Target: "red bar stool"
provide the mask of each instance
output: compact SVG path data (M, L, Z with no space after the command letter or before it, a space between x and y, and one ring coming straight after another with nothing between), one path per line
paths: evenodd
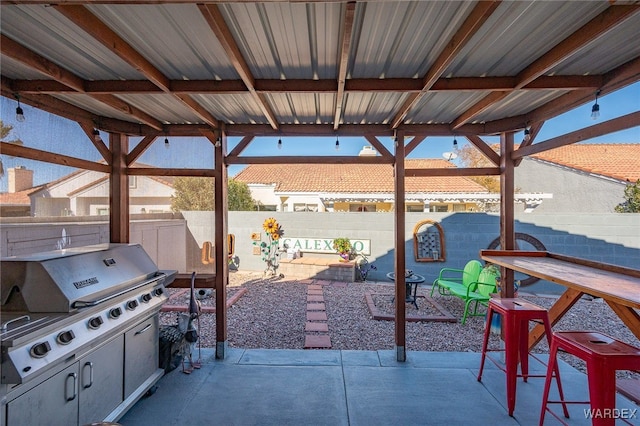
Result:
M519 298L492 298L489 302L482 351L481 362L477 380L481 381L485 361L487 357L499 368L506 373L507 406L509 415L513 416L516 399L516 383L517 377L522 377L525 383L529 377L545 377L545 375L529 375L529 355L528 342L530 321L541 321L545 328L545 334L550 343L551 329L547 310L539 306ZM490 333L490 326L494 313L501 314L503 322L505 349L487 349ZM498 352L505 351L505 362L504 367L486 353L490 352ZM563 395L560 381L558 381L558 389L562 399ZM517 372L519 359L521 367L521 375ZM532 355L535 359L544 364L541 360ZM569 414L564 406L565 413Z
M598 332L584 331L568 331L564 332L555 332L553 335L547 372L542 402L542 406L539 425L543 425L545 413L549 412L561 422L566 425L559 416L548 407L549 403L576 404L590 404L593 414L592 425L615 425L616 370L640 370L640 349ZM556 368L556 382L560 385L560 377L557 373L557 350L562 350L583 360L586 364L590 401L565 401L564 396L560 394L560 401L548 401L552 369ZM623 418L619 418L626 423L632 424ZM565 418L569 417L565 410Z

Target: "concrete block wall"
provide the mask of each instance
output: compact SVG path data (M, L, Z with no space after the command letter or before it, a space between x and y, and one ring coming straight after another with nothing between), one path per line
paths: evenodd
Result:
M394 242L393 213L362 213L338 212L334 213L292 212L229 212L229 232L236 236L236 252L241 270L264 270L264 264L259 255L253 255L251 234L257 232L264 236L261 223L268 217L275 217L283 228L285 237L333 238L343 236L355 239L371 239L371 255L367 257L378 269L369 273L369 280L387 281L386 273L394 269L393 246ZM634 268L640 268L640 215L611 213L528 215L523 213L516 216L515 232L527 233L541 241L548 251ZM472 213L407 213L405 238L406 262L407 268L426 277L427 282L433 281L442 267L462 267L466 261L478 258L480 249L486 249L493 240L499 236L499 218L498 214ZM414 261L413 230L416 223L426 219L437 221L444 228L446 256L445 262L418 262ZM199 230L191 238L201 246L203 241L213 241L213 212L183 212L189 231ZM552 283L540 282L529 289L538 292L560 292L562 288ZM521 249L534 249L524 243Z

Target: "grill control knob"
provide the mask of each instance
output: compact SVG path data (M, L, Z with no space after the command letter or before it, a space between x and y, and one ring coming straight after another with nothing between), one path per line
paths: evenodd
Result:
M60 333L57 335L56 340L59 344L65 345L70 343L75 337L75 335L73 331L72 330L68 330Z
M109 317L113 319L117 319L122 313L122 312L121 308L117 307L112 309L109 311Z
M161 287L154 289L154 295L157 296L161 296L164 292L163 288Z
M152 298L153 297L151 293L146 293L141 296L141 301L144 303L148 303Z
M127 309L132 311L135 310L138 305L138 304L137 300L131 300L126 303L126 307Z
M99 317L94 317L89 320L88 323L89 328L94 329L94 330L99 328L103 323L104 322L102 318L102 317L97 316Z
M30 352L31 356L35 358L41 358L45 356L51 349L51 347L49 343L45 341L45 342L40 343L36 344L31 347Z

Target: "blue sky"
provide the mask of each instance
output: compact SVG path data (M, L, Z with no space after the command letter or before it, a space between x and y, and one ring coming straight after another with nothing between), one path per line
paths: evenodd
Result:
M62 154L94 161L101 158L84 133L76 123L24 105L26 121L18 124L15 119L16 100L2 97L0 115L3 122L14 127L9 139L19 138L29 147L56 152ZM601 115L597 122L590 118L592 103L586 104L546 122L535 141L538 142L640 110L640 83L636 83L623 89L600 98L599 102ZM255 139L242 154L249 156L295 155L356 155L367 142L364 138L351 137L340 138L340 149L336 153L335 146L336 138L314 138L282 137L283 145L281 150L276 149L278 137L263 137ZM169 148L165 148L164 138L160 136L138 161L161 167L207 168L213 165L211 143L203 138L170 138ZM5 170L21 165L34 170L34 185L52 181L75 170L71 168L1 155ZM425 140L411 153L410 158L442 158L443 152L452 151L452 137L432 137ZM593 139L583 143L640 143L640 126ZM391 138L380 138L389 151L393 151ZM230 166L229 172L232 177L245 166ZM0 193L7 190L6 174L0 181ZM240 138L229 138L230 150L237 144ZM459 147L467 143L466 139L458 137ZM498 142L497 138L483 138L488 142ZM514 137L517 143L523 136L521 132ZM132 138L131 147L139 140ZM109 140L103 132L103 140Z

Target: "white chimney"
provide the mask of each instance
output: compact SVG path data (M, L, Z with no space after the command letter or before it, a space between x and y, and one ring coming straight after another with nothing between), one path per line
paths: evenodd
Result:
M8 192L11 193L19 192L33 187L33 170L26 169L24 166L16 166L18 167L8 169Z
M371 146L363 146L362 150L360 151L358 155L361 156L375 156L377 155L377 151Z

